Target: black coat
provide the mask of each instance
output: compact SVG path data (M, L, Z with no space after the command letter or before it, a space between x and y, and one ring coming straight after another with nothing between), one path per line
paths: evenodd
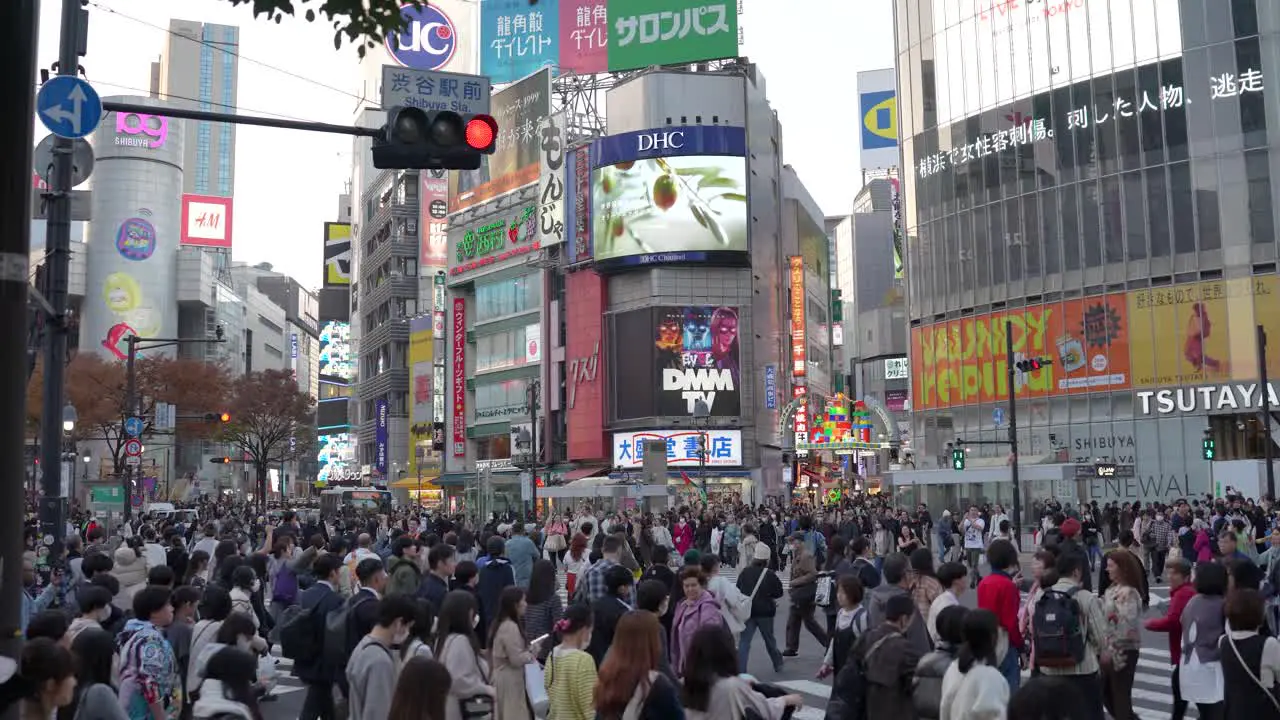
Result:
M490 625L499 612L501 594L504 589L515 584L514 572L509 561L505 557L489 561L480 571L478 583L476 588L479 604L480 626L483 631L481 634L484 638L488 637Z
M592 606L593 616L593 622L591 638L587 651L594 659L598 668L602 663L606 653L612 644L614 634L618 621L629 609L616 596L607 595L594 602Z
M317 583L300 594L299 601L300 607L313 611L315 620L315 631L317 635L317 647L323 646L325 621L330 613L342 606L344 600L337 592L325 584ZM330 666L325 661L326 653L322 652L311 658L300 658L294 661L294 671L299 679L308 683L331 683L346 669Z

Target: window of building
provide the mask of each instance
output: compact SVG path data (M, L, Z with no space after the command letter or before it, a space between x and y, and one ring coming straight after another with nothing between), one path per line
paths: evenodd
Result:
M542 287L542 273L538 272L527 275L488 283L476 283L476 322L482 322L525 312L534 312L541 308L543 298Z
M525 346L526 329L523 327L478 337L476 343L476 372L480 372L521 366L525 364L526 351Z
M477 384L475 391L475 414L477 422L502 420L527 414L527 395L528 379L520 378L500 382Z
M475 439L476 455L476 460L503 460L511 457L510 435L504 433L497 435Z

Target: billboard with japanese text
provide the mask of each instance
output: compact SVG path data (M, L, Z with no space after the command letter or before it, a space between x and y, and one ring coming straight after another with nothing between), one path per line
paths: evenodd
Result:
M695 416L700 401L706 404L708 414L716 416L734 416L740 413L741 373L739 335L739 316L736 308L704 306L658 307L653 335L655 352L655 380L658 391L658 414L664 416Z
M613 73L656 65L686 64L715 59L736 57L738 53L738 26L737 3L729 0L608 0L608 70Z
M410 320L409 352L410 387L409 474L414 477L418 475L420 460L425 460L432 454L434 407L434 343L431 315L421 315Z
M568 460L600 459L605 457L605 434L603 430L605 419L605 357L603 313L608 304L606 278L591 270L580 270L565 276L565 295L573 300L565 304L565 325L566 331L564 372L566 413L565 418Z
M543 69L492 95L490 113L497 121L499 130L495 153L482 158L481 168L473 171L457 171L449 173L450 200L449 211L455 212L477 205L537 181L540 171L541 139L537 131L539 122L551 113L551 71Z
M638 468L643 465L644 447L648 442L655 440L665 441L668 466L678 468L697 468L701 465L717 468L738 467L742 465L743 445L741 430L722 429L690 430L662 430L613 433L613 466L628 469ZM707 451L705 461L698 453L699 438L705 434Z
M420 201L420 257L419 272L422 277L433 276L437 270L443 270L448 266L447 245L449 182L446 171L430 170L422 170L420 174L421 192Z

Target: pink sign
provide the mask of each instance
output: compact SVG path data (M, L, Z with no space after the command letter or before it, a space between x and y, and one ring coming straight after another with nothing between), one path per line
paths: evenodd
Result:
M904 389L902 390L885 390L885 405L886 409L892 412L900 412L904 410L908 399L908 391Z
M163 147L167 139L168 133L168 118L163 116L132 113L116 113L116 133L115 144L121 146L147 147L153 149Z
M182 199L182 230L179 242L184 245L196 245L212 247L231 248L233 240L232 232L233 224L233 198L183 194Z
M436 178L431 171L423 170L421 174L421 192L420 201L422 232L422 241L420 247L420 267L423 277L433 275L435 271L447 268L447 241L448 181L447 174Z
M452 342L451 349L453 379L451 392L453 457L466 457L465 395L466 391L465 364L466 331L465 324L465 298L454 298L452 314Z
M560 0L560 69L562 73L594 74L608 72L608 53L607 42L609 34L606 3L596 0Z

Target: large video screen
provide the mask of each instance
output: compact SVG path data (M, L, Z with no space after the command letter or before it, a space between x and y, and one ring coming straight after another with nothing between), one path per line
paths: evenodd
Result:
M739 415L741 381L738 310L730 307L687 306L657 308L654 334L659 416L695 416L699 401L706 402L708 415L730 416Z
M351 346L350 323L340 321L331 321L323 324L320 330L318 371L321 378L334 379L349 383L355 379L356 359Z
M335 482L358 476L356 461L354 436L349 432L327 435L318 435L317 440L318 448L317 457L319 468L317 480L323 482Z

